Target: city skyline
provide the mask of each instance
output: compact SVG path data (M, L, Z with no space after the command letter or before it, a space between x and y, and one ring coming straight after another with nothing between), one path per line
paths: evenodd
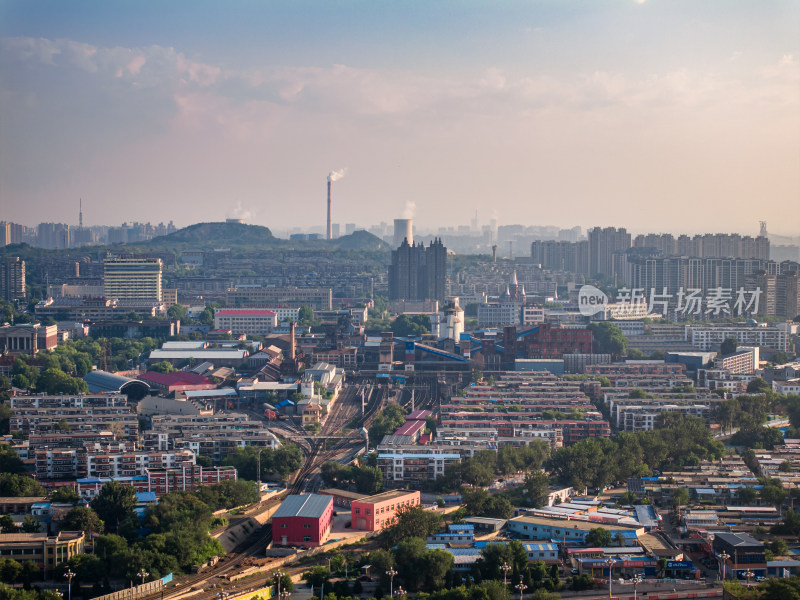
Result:
M468 224L477 209L480 222L547 224L564 228L616 225L637 232L697 233L705 231L757 234L759 220L768 220L770 233L798 236L796 221L783 219L800 203L800 4L796 2L742 2L708 3L629 0L616 2L444 3L428 6L320 3L210 4L6 2L0 8L0 122L0 202L4 220L28 224L51 221L77 223L78 198L82 198L85 225L174 220L177 226L235 218L270 227L276 234L295 226L325 229L327 174L346 168L346 176L333 184L333 223L368 225L411 214L421 227Z

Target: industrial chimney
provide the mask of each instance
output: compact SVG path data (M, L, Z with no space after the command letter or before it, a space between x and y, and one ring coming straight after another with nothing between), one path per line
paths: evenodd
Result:
M332 238L331 208L331 178L328 176L327 185L327 240L331 240Z
M296 352L295 326L295 321L290 321L290 348L289 352L290 356L289 355L290 360L295 360Z

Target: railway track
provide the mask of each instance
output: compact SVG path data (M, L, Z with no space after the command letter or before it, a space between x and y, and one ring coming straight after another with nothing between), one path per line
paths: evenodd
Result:
M367 426L383 405L389 393L382 387L369 385L349 388L341 402L333 405L339 409L334 410L321 428L319 436L306 436L303 448L307 459L295 476L292 484L287 490L288 495L300 493L308 487L309 481L322 464L329 460L349 460L355 449L363 443L360 433L361 427ZM272 541L272 524L265 524L212 569L184 578L173 587L142 597L136 600L166 600L186 595L191 589L195 592L192 596L192 600L204 600L215 596L217 592L196 593L211 583L233 574L244 566L245 561L264 550ZM248 584L247 589L264 584L266 580ZM341 435L347 425L352 425L349 434ZM364 399L362 412L362 393Z

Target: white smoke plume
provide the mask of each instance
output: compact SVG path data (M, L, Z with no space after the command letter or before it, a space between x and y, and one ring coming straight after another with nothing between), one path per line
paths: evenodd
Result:
M337 181L343 178L346 174L348 168L344 168L338 171L331 171L326 179L330 183Z
M237 199L236 205L229 210L225 218L241 219L246 221L250 220L252 216L251 212L243 207L241 201Z
M415 213L416 207L416 203L412 201L406 201L404 207L402 215L402 219L413 219Z

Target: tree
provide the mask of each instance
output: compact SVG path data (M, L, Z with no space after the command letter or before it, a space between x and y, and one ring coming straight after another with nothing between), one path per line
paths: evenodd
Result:
M338 483L343 470L341 464L335 461L327 461L320 466L320 475L326 486L335 487Z
M782 522L772 526L770 529L770 533L774 534L796 536L800 533L800 514L796 513L790 509L785 514Z
M411 316L403 314L397 317L391 324L390 328L396 337L418 337L426 334L430 332L430 318L426 315L415 315Z
M604 528L600 527L590 530L585 539L585 545L593 547L609 547L612 542L612 534Z
M618 504L625 506L633 505L636 501L636 494L630 490L626 490L619 498Z
M454 556L450 553L440 549L432 549L425 552L422 557L422 564L425 566L422 572L424 579L426 589L433 590L437 590L443 587L446 574L450 571L454 563Z
M48 394L71 394L88 393L88 385L84 380L73 377L56 368L50 368L41 373L36 382L36 391Z
M175 304L168 308L167 312L167 316L171 319L175 320L179 320L182 322L186 322L188 319L188 313L187 309L183 306L179 304Z
M392 402L387 405L383 410L379 412L373 420L369 428L369 439L371 445L377 446L386 434L394 432L399 427L405 423L405 411L399 404Z
M79 498L78 492L72 486L62 486L53 491L50 495L50 499L52 502L73 503L77 502Z
M2 444L0 447L0 473L13 474L19 474L25 472L25 465L19 457L15 449L10 445L6 444Z
M549 491L550 479L544 471L536 471L526 476L524 488L526 500L531 507L538 508L547 505L549 496Z
M604 321L590 324L587 328L592 331L594 339L594 344L597 348L598 352L604 354L611 354L613 358L623 355L626 350L628 342L619 327L608 321Z
M729 337L724 340L723 341L720 346L720 355L725 356L733 354L737 351L738 342L736 338Z
M778 479L766 480L760 492L761 499L766 502L779 508L788 496L788 492L783 487L782 482Z
M91 506L103 522L114 532L118 532L121 523L126 519L133 516L136 500L134 488L130 486L126 486L114 481L105 484L95 498L91 501Z
M13 519L10 515L2 515L0 518L0 530L4 533L14 533L17 531L17 527Z
M671 504L677 508L683 505L687 505L689 502L689 492L684 488L677 488L673 490L671 498Z
M748 384L746 390L748 394L766 394L772 391L770 384L763 379L759 377L751 380Z
M758 497L758 492L753 488L748 486L744 486L737 489L736 494L737 502L743 505L750 505L754 504Z
M512 540L506 544L504 543L488 543L481 551L481 557L478 563L478 567L484 579L503 579L503 573L500 567L505 563L512 567L513 571L517 573L524 571L527 567L528 563L527 553L519 540Z
M359 493L373 495L382 491L383 487L383 476L380 468L371 466L364 466L355 470L355 478L356 488Z
M211 468L213 465L213 458L208 456L198 455L196 458L196 464L205 468Z
M417 591L418 585L422 581L421 572L425 566L422 560L421 560L426 551L426 543L424 539L417 537L412 537L403 540L397 546L393 553L397 572L404 582L410 591Z
M313 310L309 305L305 305L300 307L298 314L298 319L300 324L305 325L311 325L313 321Z
M11 473L0 473L0 496L13 497L21 497L25 496L30 497L46 496L44 488L34 479L26 475L22 475Z
M67 513L62 529L69 531L84 531L89 538L94 534L101 534L104 530L104 524L95 510L85 506L76 506Z
M10 584L20 580L23 570L22 564L12 559L0 559L0 576L3 582ZM11 588L6 588L0 584L0 596L5 600L11 600L13 597L5 593L7 590L11 591Z
M155 372L162 373L170 373L176 371L175 367L171 363L167 361L161 361L151 365L150 370Z
M37 533L41 531L41 525L39 521L30 515L26 515L23 519L22 526L22 533Z
M303 573L303 579L312 589L327 584L330 578L330 572L326 566L316 565L309 570Z
M769 546L773 553L777 556L784 556L788 554L788 545L782 538L777 538L771 542Z
M382 534L387 546L392 547L402 540L414 537L425 539L430 535L438 531L441 525L441 515L435 512L429 511L417 505L401 507L396 514L396 523L383 530Z

